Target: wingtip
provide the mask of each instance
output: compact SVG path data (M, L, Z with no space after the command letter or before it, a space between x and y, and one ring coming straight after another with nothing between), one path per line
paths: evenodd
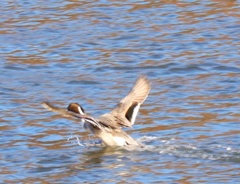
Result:
M148 85L149 91L151 88L151 83L148 78L146 74L140 74L138 78L137 77L137 82L138 80L142 80Z
M44 101L46 102L42 102L41 105L46 109L50 111L53 111L57 108L55 107L48 102Z
M138 76L138 80L140 78L147 79L148 78L146 74L141 74Z
M145 74L140 74L138 77L138 79L142 78L143 79L149 81L148 78L149 77Z
M49 102L41 102L41 104L44 108L48 108L49 106Z

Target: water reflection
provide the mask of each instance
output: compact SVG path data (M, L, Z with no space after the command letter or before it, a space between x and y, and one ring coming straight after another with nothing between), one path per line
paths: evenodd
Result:
M228 1L150 1L137 2L133 1L95 1L83 2L74 0L68 1L14 1L4 0L1 5L0 48L0 93L1 103L0 107L1 161L1 183L75 183L104 183L108 182L137 183L217 183L221 182L238 183L240 155L239 144L239 98L240 83L239 54L239 1L234 0ZM48 100L56 102L60 106L64 107L71 102L82 103L89 113L95 116L109 111L127 91L140 73L148 74L153 86L151 93L141 110L135 126L129 133L145 146L135 150L116 149L114 150L99 146L99 142L82 129L81 123L68 120L47 112L40 106L40 102ZM79 145L78 141L68 140L71 135L78 137L83 146Z

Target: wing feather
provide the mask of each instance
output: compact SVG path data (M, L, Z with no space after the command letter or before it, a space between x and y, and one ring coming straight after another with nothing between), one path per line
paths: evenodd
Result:
M99 122L97 121L93 118L87 115L84 115L76 113L71 111L67 111L66 109L57 107L52 105L48 102L44 102L43 101L42 106L45 108L51 111L59 114L63 116L64 117L70 118L72 119L76 119L76 118L84 121L91 124L96 127L100 129L103 129L103 125Z
M137 79L137 80L132 88L126 97L123 98L111 112L113 114L124 115L127 119L129 122L128 126L130 126L134 124L135 120L141 104L145 101L148 95L151 88L150 82L148 80L146 76L142 75Z

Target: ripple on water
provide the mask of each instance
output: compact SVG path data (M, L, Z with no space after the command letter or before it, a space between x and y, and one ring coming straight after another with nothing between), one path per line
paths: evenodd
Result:
M240 85L239 52L240 48L239 27L239 1L165 1L62 1L33 1L29 0L15 1L3 0L0 7L0 59L0 129L1 139L0 144L1 174L0 183L62 183L133 183L239 183L239 133ZM146 74L153 85L149 96L142 106L134 130L129 131L144 147L123 149L110 149L105 147L94 137L89 137L79 122L61 118L42 108L41 101L47 100L66 108L69 102L79 102L93 116L107 112L126 94L139 74Z
M135 147L127 146L123 148L114 148L117 150L123 150L136 152L140 151L141 152L145 152L143 151L158 153L162 155L167 155L176 157L181 158L195 158L196 161L203 160L211 160L229 162L240 163L240 149L231 147L231 145L228 146L215 143L208 143L207 145L199 144L200 145L190 143L186 144L179 141L174 138L166 139L158 137L150 136L142 136L144 137L138 138L138 142L143 146ZM76 135L72 136L67 139L73 144L81 146L79 147L91 148L95 148L99 147L104 149L105 147L99 139L91 139L90 136L88 140L84 140Z

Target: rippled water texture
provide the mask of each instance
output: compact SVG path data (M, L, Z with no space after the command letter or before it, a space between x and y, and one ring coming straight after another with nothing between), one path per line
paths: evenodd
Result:
M164 1L123 1L35 0L2 0L0 8L0 115L0 183L148 183L238 183L240 179L240 14L240 0ZM89 114L96 116L109 111L121 98L125 96L139 74L146 74L152 84L151 94L142 106L134 128L126 131L143 144L143 148L133 150L124 148L112 149L100 146L98 139L84 130L80 122L70 121L44 109L40 104L45 99L65 108L70 102L79 102Z

